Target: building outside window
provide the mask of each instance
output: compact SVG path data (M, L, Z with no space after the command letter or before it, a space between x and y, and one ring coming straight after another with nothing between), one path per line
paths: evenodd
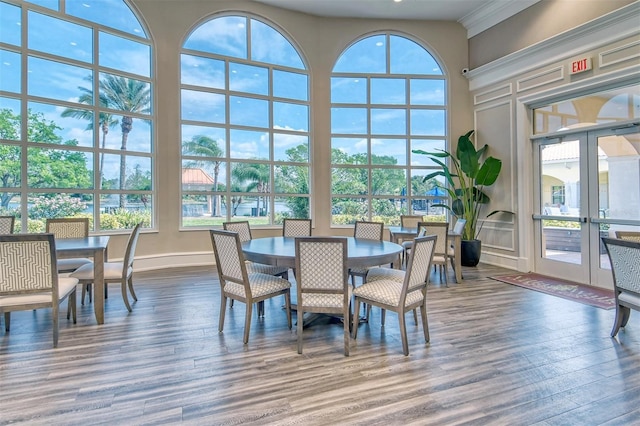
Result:
M21 218L17 223L17 231L43 232L46 218L81 216L89 217L92 230L96 232L131 228L141 220L146 228L153 225L154 190L153 185L153 124L152 95L153 91L152 46L144 28L125 0L42 1L0 1L0 171L0 214L12 214Z

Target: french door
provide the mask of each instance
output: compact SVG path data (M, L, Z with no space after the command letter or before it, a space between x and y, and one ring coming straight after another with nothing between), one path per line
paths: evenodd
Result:
M533 215L535 235L534 240L535 255L534 264L536 272L560 278L601 287L611 287L612 276L606 251L601 241L601 236L615 236L615 230L640 231L640 130L637 124L620 127L589 131L563 132L559 136L534 139L534 159L537 187L535 194L535 205L538 211Z

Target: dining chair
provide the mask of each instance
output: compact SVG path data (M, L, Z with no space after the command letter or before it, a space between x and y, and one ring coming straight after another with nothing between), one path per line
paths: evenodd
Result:
M376 240L383 240L384 222L356 221L354 228L354 238ZM353 286L355 286L355 276L361 277L362 281L364 282L369 268L351 268L349 271L349 275Z
M631 308L640 312L640 242L615 238L611 238L603 237L602 240L605 245L610 261L613 278L615 300L616 304L616 311L614 323L611 333L611 337L615 337L621 327L624 328L629 320Z
M423 235L437 235L437 240L434 249L432 264L439 269L441 282L444 274L444 285L448 287L448 250L449 246L448 241L448 232L449 222L444 222L426 221L418 223L418 228L425 231Z
M46 232L54 235L56 239L81 238L86 238L89 234L89 219L84 217L72 218L50 218L46 219ZM91 259L87 258L62 258L57 260L58 273L64 273L73 272L83 265L92 263ZM81 302L84 305L84 297L83 295ZM84 295L85 289L82 290Z
M283 221L283 236L286 237L311 236L312 232L312 219L290 218L285 218Z
M14 230L15 221L15 217L13 216L0 216L0 234L13 234Z
M326 314L341 315L344 329L344 355L349 357L351 287L348 282L348 276L346 264L347 256L347 238L319 237L296 237L295 242L295 260L297 275L296 279L297 297L297 339L298 353L303 354L303 317L305 312Z
M400 218L401 226L404 228L418 228L418 223L424 220L424 215L401 215ZM402 266L405 266L408 253L412 246L413 242L413 238L410 239L397 241L402 245L403 249L401 263Z
M384 311L391 310L398 314L399 324L404 356L409 354L405 317L407 312L420 308L421 317L425 342L429 342L430 338L428 324L426 300L430 269L437 239L435 235L414 238L414 248L409 253L406 271L394 270L401 274L403 278L401 282L395 279L377 279L371 282L367 276L367 282L353 291L355 305L352 328L353 338L357 338L360 304L364 303L368 306L378 306ZM381 321L384 326L384 314Z
M249 273L257 272L281 277L288 280L288 267L270 265L247 261L247 269ZM249 221L232 221L228 222L223 222L223 230L233 231L238 233L241 242L251 241L252 237L251 230Z
M634 231L615 231L616 238L631 241L640 242L640 232Z
M59 308L64 299L69 299L69 310L73 317L73 323L76 323L76 288L79 281L74 278L59 276L56 266L55 237L51 234L16 234L12 235L0 235L0 313L4 313L5 327L6 332L10 332L10 313L14 311L52 308L53 348L57 347L59 331Z
M218 230L210 230L210 232L221 291L221 303L219 317L219 333L223 332L227 299L236 300L246 304L245 321L243 343L248 344L253 307L253 303L259 303L279 295L284 295L288 328L292 329L290 288L291 284L288 280L269 274L257 272L249 272L242 251L240 234L234 231Z
M467 221L466 219L457 219L453 228L452 232L456 234L461 235L463 231ZM455 255L456 255L454 246L449 243L447 251L447 256L450 261L451 266L455 273Z
M109 297L107 288L109 283L120 283L122 298L127 309L130 313L132 310L128 297L129 291L134 301L138 301L133 285L133 278L135 253L142 225L142 221L134 227L129 236L124 256L122 262L104 262L104 269L105 298ZM78 279L83 286L83 293L82 298L84 301L85 289L90 292L94 278L94 265L91 263L82 266L72 273L70 276Z

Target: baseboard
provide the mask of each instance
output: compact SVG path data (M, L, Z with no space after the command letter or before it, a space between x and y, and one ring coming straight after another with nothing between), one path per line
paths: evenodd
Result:
M214 259L213 252L189 252L187 253L165 253L156 255L140 256L135 256L135 270L139 272L172 268L200 266L210 266L215 264Z
M521 263L517 257L513 256L509 256L501 254L489 252L483 250L481 256L480 263L486 264L500 267L517 271L520 271Z

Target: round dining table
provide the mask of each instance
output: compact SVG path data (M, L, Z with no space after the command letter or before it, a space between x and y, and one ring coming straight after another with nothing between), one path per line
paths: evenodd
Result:
M395 262L403 249L400 245L387 241L366 239L350 237L335 237L347 239L347 268L355 268L370 267ZM242 249L246 260L266 264L295 268L295 237L285 237L279 236L253 239L242 243Z

